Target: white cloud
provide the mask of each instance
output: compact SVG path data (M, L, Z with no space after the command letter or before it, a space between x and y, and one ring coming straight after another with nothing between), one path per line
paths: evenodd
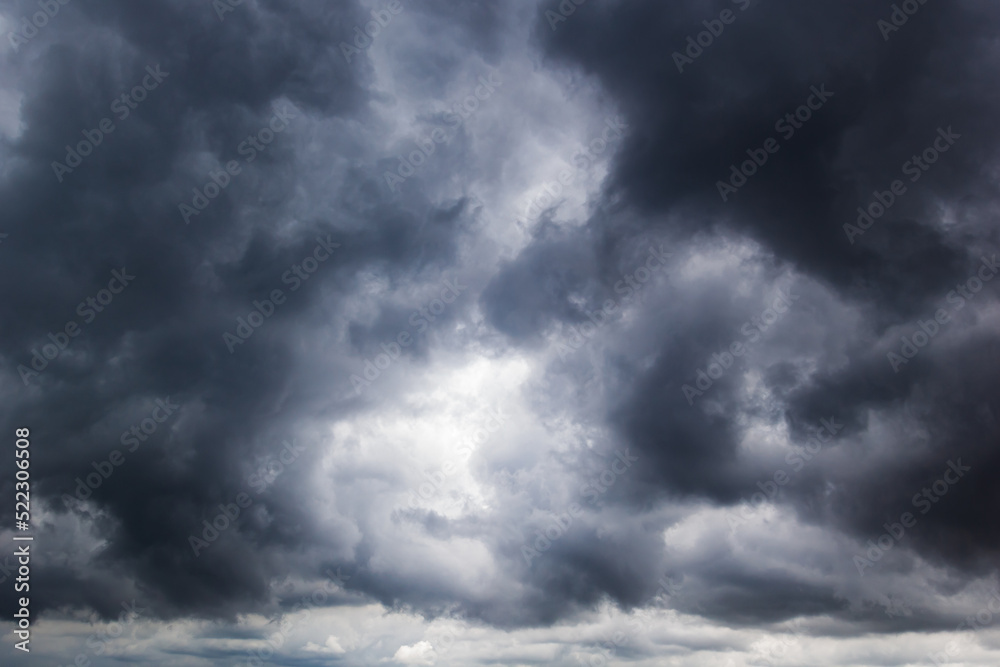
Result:
M393 660L400 663L410 665L434 665L433 654L434 650L431 644L426 641L421 641L412 646L401 646L393 656Z
M340 644L339 640L334 636L329 636L323 646L318 645L313 642L309 642L305 645L304 650L310 652L338 655L342 655L346 653L345 649Z

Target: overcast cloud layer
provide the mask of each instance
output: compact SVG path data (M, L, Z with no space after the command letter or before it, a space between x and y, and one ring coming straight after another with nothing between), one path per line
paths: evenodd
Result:
M325 2L318 0L2 0L0 7L0 433L2 661L3 665L600 665L897 667L1000 664L1000 486L1000 125L1000 9L990 0L875 2L856 0L526 0ZM31 534L30 592L15 591L15 433L30 428ZM13 613L30 594L31 653L18 650Z

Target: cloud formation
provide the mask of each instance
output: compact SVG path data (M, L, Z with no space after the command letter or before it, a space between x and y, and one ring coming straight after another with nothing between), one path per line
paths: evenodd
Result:
M452 3L192 2L18 3L0 9L0 196L6 216L0 236L2 417L7 433L30 427L33 649L61 665L82 654L98 666L118 657L135 664L578 664L770 664L905 665L950 660L995 665L995 633L986 613L996 592L998 427L997 101L996 7L982 0L930 3L589 0ZM15 608L14 565L0 556L0 601ZM15 497L14 455L0 457L0 490ZM28 664L7 622L3 652L14 665ZM143 611L121 623L122 604Z

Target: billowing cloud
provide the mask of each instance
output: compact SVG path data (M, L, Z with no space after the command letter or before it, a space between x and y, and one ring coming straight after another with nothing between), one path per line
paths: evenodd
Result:
M16 557L0 554L0 599L13 611L30 592L32 651L55 663L210 664L681 664L834 664L838 665L995 664L998 449L997 110L996 7L980 0L944 4L727 0L473 3L217 1L18 2L0 8L0 195L6 215L0 229L2 416L6 433L30 431L30 591L15 590ZM28 664L15 624L5 624L3 653L13 665ZM0 489L14 499L17 468L14 438L0 468ZM12 545L20 519L8 518L0 535Z

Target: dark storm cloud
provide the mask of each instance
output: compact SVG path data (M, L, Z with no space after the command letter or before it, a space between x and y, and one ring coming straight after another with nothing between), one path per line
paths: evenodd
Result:
M442 211L414 197L406 209L377 197L377 173L347 173L342 184L343 210L308 214L288 228L296 186L323 187L292 160L314 118L358 119L365 109L367 68L349 68L328 36L364 21L364 11L352 5L245 3L219 21L209 3L115 3L71 7L39 37L8 58L22 69L24 131L6 145L7 157L15 166L1 187L16 249L0 267L5 284L18 286L4 303L4 358L10 405L4 421L10 427L31 422L34 439L49 453L34 464L35 492L63 513L62 499L119 445L120 434L150 415L157 399L170 398L182 407L89 497L99 514L94 537L109 543L71 571L59 570L58 555L38 557L37 611L86 604L109 614L139 587L157 615L232 615L271 600L266 581L286 567L278 553L316 533L291 480L307 471L321 441L302 429L304 415L337 408L318 405L312 388L293 381L299 361L288 333L315 316L309 306L351 293L357 272L373 266L399 281L451 262L468 213L461 201ZM239 531L230 531L203 556L195 559L187 540L245 487L254 461L279 452L283 438L299 437L308 453L253 509L266 506L270 516L264 523L249 515ZM221 338L275 289L283 289L288 302L230 354ZM187 226L178 210L234 159L243 169ZM51 167L107 117L116 128L60 182ZM32 357L72 320L81 327L62 353L23 385L17 367L31 368ZM319 240L341 246L297 292L283 277L312 253ZM298 112L253 161L237 149L290 105ZM141 82L151 66L161 66L165 78L123 119L111 103ZM110 303L88 317L77 305L97 296L121 267L136 278ZM332 365L328 382L349 386L342 365ZM349 145L340 139L324 149L334 152ZM121 572L110 586L105 571Z
M151 618L219 618L218 638L256 636L227 624L249 613L279 614L343 565L352 575L324 604L359 608L372 602L429 618L454 616L511 630L576 618L609 599L627 611L650 604L665 571L683 583L671 606L725 625L768 628L792 616L828 616L856 633L953 628L940 603L974 576L994 573L1000 538L997 532L998 341L988 328L1000 278L958 308L950 297L996 248L997 66L992 42L1000 17L989 2L928 3L886 40L876 25L892 8L864 2L599 2L543 4L408 2L363 52L347 60L339 44L373 19L370 6L247 0L220 18L210 2L113 2L71 3L36 37L6 56L21 94L21 133L3 139L1 280L11 287L0 304L5 429L32 425L34 491L51 516L35 561L35 614L89 609L114 618L122 600L139 599ZM483 360L537 365L520 385L531 409L472 458L468 470L483 505L459 514L392 506L386 498L426 473L368 436L365 423L434 412L407 393L463 392L477 371L502 387L502 372L461 369L453 387L429 387L416 369L440 369L471 350ZM564 200L514 231L467 191L468 184L507 179L516 129L547 117L525 103L519 66L566 75L566 97L579 106L587 85L628 124L585 220L565 220ZM839 424L823 452L779 490L778 508L799 523L765 517L735 537L722 517L790 465L775 440L803 444L827 423ZM504 81L415 177L390 192L383 175L493 71ZM920 572L921 561L950 568L911 615L888 621L871 599L889 577ZM862 577L851 551L915 508L918 523ZM404 331L415 337L398 362L362 393L349 380ZM945 306L951 318L918 354L896 369L887 356ZM412 316L436 297L447 279L470 287L420 336ZM737 17L679 72L674 54L726 8ZM897 179L907 188L863 234L844 229ZM914 500L959 459L973 469L921 514ZM590 504L587 487L626 447L638 463ZM738 341L749 348L695 397L683 391ZM131 434L148 435L96 489L84 484ZM787 312L750 342L744 329L772 307L781 290L791 294ZM940 139L950 146L914 183L903 165ZM652 248L672 255L625 298L618 281L633 280ZM617 309L564 359L565 342L611 300ZM575 501L584 509L529 560L524 553ZM512 54L513 28L528 11L538 54ZM107 119L115 126L78 164L66 155ZM763 150L768 161L720 196L719 182ZM299 452L262 489L259 481L287 442ZM206 529L244 493L252 500L231 525ZM810 118L799 127L775 124L811 99ZM150 433L142 428L166 399L179 406ZM523 233L524 249L495 263L495 249ZM54 359L44 360L70 321L80 328ZM114 101L143 86L125 118ZM383 428L382 439L407 448L414 439ZM3 459L1 488L11 497L12 466ZM432 433L443 452L461 435ZM224 659L235 654L215 646L196 655ZM110 286L115 273L134 276L120 292ZM554 22L549 13L571 4L576 10ZM568 135L571 114L551 122Z
M815 279L864 316L859 329L845 332L849 364L823 355L817 369L795 360L762 361L765 383L781 399L774 423L786 422L799 442L826 417L846 424L841 438L865 438L871 410L893 415L908 405L905 423L927 429L930 438L919 455L902 455L912 442L867 442L900 455L848 471L816 467L784 491L808 520L830 524L855 535L877 537L882 524L910 506L910 499L949 459L963 454L982 462L978 472L927 518L909 545L926 557L982 574L1000 546L991 527L998 500L986 481L995 474L997 441L996 336L987 336L927 349L897 375L886 361L887 348L870 343L899 326L908 334L943 306L948 293L977 272L981 255L991 256L998 236L990 202L996 196L997 102L997 68L988 44L1000 18L986 2L927 5L885 41L876 24L892 12L890 5L854 2L800 4L792 2L732 3L593 3L581 4L564 22L545 19L552 2L539 7L536 35L553 63L591 74L620 106L633 130L614 161L601 199L619 215L598 215L557 244L540 234L484 293L484 306L495 326L516 339L532 338L557 320L572 321L579 309L569 297L584 295L601 273L573 258L621 256L620 242L643 233L670 233L679 243L697 234L744 235L762 244L775 263ZM735 457L742 429L732 417L757 411L739 394L737 374L729 373L712 387L712 411L684 405L676 389L714 353L726 348L742 315L729 314L725 296L685 311L680 325L664 331L651 368L637 369L609 414L624 436L654 463L643 471L669 495L696 495L727 504L753 491L754 464ZM671 55L728 7L738 18L680 73ZM844 229L898 178L907 188L873 228L852 240ZM774 136L780 148L723 203L717 183ZM746 596L775 596L774 618L804 612L770 584L748 580L736 583ZM798 129L775 125L819 90L833 93ZM939 138L954 144L925 170L911 162ZM625 211L649 221L643 231L614 232ZM725 605L705 605L710 615L735 619L741 606L729 595ZM843 606L827 593L815 594L815 612L834 612ZM943 207L951 208L961 225L949 229L940 223ZM977 319L967 308L948 327L971 326ZM813 344L789 332L782 344L794 349ZM988 285L979 303L997 299ZM820 318L833 315L802 306Z
M842 287L854 287L862 298L883 298L896 309L919 304L919 296L961 273L962 253L929 228L927 215L934 200L958 201L962 192L991 193L994 189L980 167L990 161L995 132L989 98L983 100L979 84L996 73L984 63L985 26L994 19L984 6L970 3L920 13L887 45L874 26L884 11L880 6L858 2L802 5L768 2L751 5L684 74L679 74L667 52L685 48L685 38L705 29L698 17L709 20L720 13L700 4L685 8L636 3L582 7L555 32L537 28L554 60L575 64L596 77L624 106L636 130L619 156L608 187L611 194L620 193L629 204L647 212L674 212L688 231L718 224L751 234L794 265ZM841 226L856 219L856 207L870 203L873 189L886 190L904 162L934 140L938 126L952 126L965 139L912 188L905 205L920 218L895 230L892 248L879 252L860 241L852 248ZM730 177L730 165L747 161L746 151L760 148L769 136L779 140L780 150L724 205L715 184ZM804 103L821 84L834 94L790 139L774 124ZM971 35L959 45L949 38L956 31ZM738 9L730 3L714 3L713 7Z
M537 337L555 321L580 319L583 314L568 301L573 289L587 286L593 258L585 238L567 233L551 225L543 224L535 233L533 241L516 259L503 267L483 295L487 313L496 328L509 336L521 339Z

